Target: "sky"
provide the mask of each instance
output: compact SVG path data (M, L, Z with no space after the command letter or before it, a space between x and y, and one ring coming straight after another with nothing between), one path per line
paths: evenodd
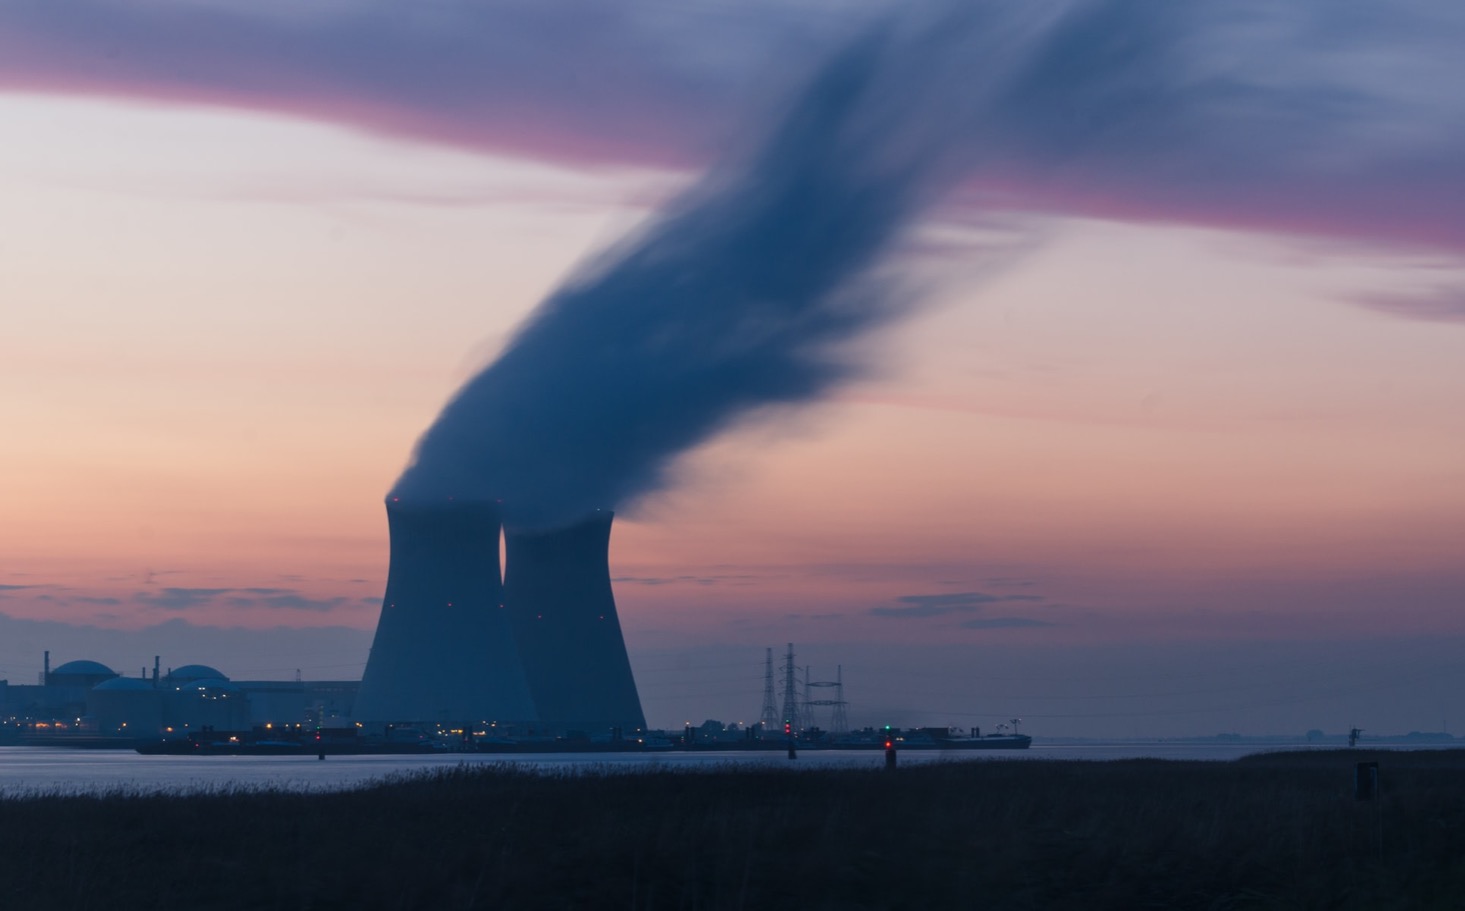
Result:
M85 1L0 8L0 468L10 487L0 531L0 679L33 683L43 660L97 659L124 673L202 661L238 679L355 679L364 665L388 569L383 499L454 392L508 348L537 306L667 220L661 213L760 146L825 62L863 35L898 35L870 57L874 83L895 105L871 145L917 170L930 197L878 257L880 298L899 312L856 333L847 352L856 366L802 401L740 412L668 459L654 483L619 505L610 558L617 603L649 723L757 720L766 650L791 642L815 681L842 675L854 723L992 725L1016 717L1035 736L1465 730L1465 101L1458 96L1465 15L1450 3L1205 4L1158 12L1139 2L1033 3L1024 16L980 3L944 33L944 55L921 53L922 28L953 14L938 4L902 15L860 0L385 4Z

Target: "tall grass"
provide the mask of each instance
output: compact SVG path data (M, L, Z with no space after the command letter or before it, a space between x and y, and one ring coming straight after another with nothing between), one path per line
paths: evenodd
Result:
M1034 908L1354 909L1465 908L1465 751L1370 753L1342 750L1253 757L1233 763L1168 762L982 761L916 766L896 771L721 769L703 772L536 774L509 765L465 767L390 781L355 791L305 794L263 789L227 789L187 796L115 792L98 796L35 794L0 801L0 909L195 908L582 908L685 909ZM1375 802L1353 800L1353 763L1365 759L1380 761L1382 793Z

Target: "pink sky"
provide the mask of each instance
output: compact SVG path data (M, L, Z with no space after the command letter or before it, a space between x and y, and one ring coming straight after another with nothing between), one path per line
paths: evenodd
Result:
M967 703L978 724L1025 712L1054 733L1102 731L1124 716L1138 732L1434 727L1462 713L1459 663L1434 647L1465 635L1465 284L1459 174L1447 129L1411 145L1400 137L1449 118L1427 96L1394 98L1387 72L1373 94L1397 102L1397 115L1333 163L1359 179L1269 182L1267 175L1222 175L1210 186L1099 156L1058 182L997 181L1015 197L994 222L972 222L962 201L936 214L897 262L928 303L871 343L879 371L827 401L725 435L683 459L676 484L619 519L611 550L617 598L651 722L673 724L690 712L733 720L758 709L763 647L799 642L825 670L840 662L870 714ZM131 672L167 642L236 676L354 677L363 664L387 569L382 497L439 407L570 268L635 224L694 173L704 140L773 84L746 71L779 43L746 22L743 45L700 58L675 29L621 81L602 85L598 108L527 60L474 72L488 88L445 97L416 64L426 51L404 45L396 87L371 90L356 62L322 54L273 73L245 40L228 68L214 57L196 6L154 4L196 43L191 70L155 66L122 31L89 33L60 21L0 22L0 300L0 471L11 482L0 539L0 612L15 631L0 648L0 679L30 681L47 646L56 660L91 657ZM1369 648L1377 680L1421 679L1366 701L1330 667ZM1248 656L1296 700L1228 690ZM1201 676L1191 714L1137 692L1179 692L1178 655ZM630 19L595 49L612 73L625 47L652 40ZM216 629L251 629L232 654ZM961 652L1003 672L974 677ZM91 67L97 40L117 52ZM311 627L307 648L284 630ZM544 122L521 122L538 99Z

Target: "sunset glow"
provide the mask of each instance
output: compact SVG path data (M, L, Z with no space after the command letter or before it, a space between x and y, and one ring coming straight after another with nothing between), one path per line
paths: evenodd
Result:
M1052 715L1051 732L1104 730L1103 712L1155 711L1134 724L1155 731L1340 729L1375 711L1379 728L1432 730L1464 714L1462 664L1435 649L1465 642L1465 210L1464 139L1431 97L1409 97L1358 177L1328 182L1353 160L1298 164L1201 186L1181 171L1213 167L1200 153L1150 179L1113 149L1053 178L976 178L925 220L891 265L911 315L862 341L874 370L819 402L754 418L680 459L673 485L621 510L610 555L621 619L652 725L700 711L734 721L757 710L763 646L807 644L817 665L843 664L858 718L933 705ZM368 91L357 60L314 60L278 71L241 43L238 78L209 69L209 26L196 4L155 3L137 24L174 17L181 72L144 65L156 47L113 31L114 69L88 69L99 36L43 13L0 13L0 391L6 507L0 527L0 678L33 680L43 648L128 669L151 660L155 626L184 624L177 661L344 680L360 674L385 583L387 542L382 499L441 406L573 267L615 242L698 174L714 145L771 90L753 74L783 46L775 31L685 73L673 59L679 36L590 101L555 83L486 70L452 97L404 62L400 85ZM1182 655L1217 693L1246 654L1268 668L1324 669L1364 651L1378 680L1411 670L1416 689L1366 697L1323 684L1282 708L1248 695L1174 717L1165 702L1120 699L1171 678ZM1027 661L1034 677L985 687L961 676L961 647L1009 682ZM567 14L529 30L577 47L593 24ZM1118 699L1086 720L1069 697L1093 686ZM1002 205L975 215L970 202L1002 184ZM1148 684L1103 689L1126 664ZM252 634L230 655L218 629ZM284 644L301 628L322 628L300 649ZM1386 103L1397 75L1368 83ZM757 37L756 16L722 9ZM287 26L259 13L259 34ZM127 6L94 3L121 22ZM621 61L611 38L595 52Z

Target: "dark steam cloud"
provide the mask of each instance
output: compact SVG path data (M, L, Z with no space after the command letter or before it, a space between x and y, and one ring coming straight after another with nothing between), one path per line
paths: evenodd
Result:
M881 265L905 228L934 200L960 182L970 206L995 198L1028 210L1101 210L1137 219L1168 218L1373 236L1456 249L1465 237L1458 155L1465 131L1431 117L1461 107L1447 92L1418 87L1451 69L1419 28L1438 9L1414 3L1403 24L1368 3L1344 2L1320 11L1292 3L1284 16L1259 3L1157 4L1140 0L1031 0L1020 4L963 2L910 7L867 32L820 68L761 141L722 163L629 240L584 268L534 312L499 358L463 388L424 436L394 496L502 498L510 523L541 525L570 521L593 509L622 507L662 485L675 458L742 418L818 398L866 366L852 343L912 306ZM1389 63L1388 69L1349 67L1364 50ZM1430 192L1398 192L1401 172L1415 175ZM1451 301L1425 302L1432 318L1452 318ZM1446 33L1458 34L1457 17L1440 15Z
M507 522L542 526L570 521L596 508L620 506L661 485L672 460L738 419L760 410L812 400L859 372L862 364L845 343L896 315L903 301L877 267L910 219L963 172L963 122L994 85L969 84L951 78L972 72L965 55L1012 55L1040 17L1008 17L999 28L974 31L971 17L956 12L933 21L891 22L845 49L818 72L758 148L715 169L630 240L581 271L536 310L496 361L465 385L418 444L415 458L392 492L401 498L501 497Z

